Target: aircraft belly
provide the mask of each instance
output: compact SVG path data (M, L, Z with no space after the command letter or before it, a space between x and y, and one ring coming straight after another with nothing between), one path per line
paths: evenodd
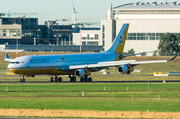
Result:
M53 71L48 74L51 75L73 75L75 73L71 71L67 71L57 70L53 70Z
M31 75L48 74L46 75L69 75L75 73L73 72L68 72L59 70L55 70L58 68L56 67L52 67L54 68L36 68L22 69L9 69L10 71L16 74Z

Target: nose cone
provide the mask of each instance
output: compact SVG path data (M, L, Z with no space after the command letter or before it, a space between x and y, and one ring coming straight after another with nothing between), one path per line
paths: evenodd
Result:
M7 70L12 72L12 65L10 63L7 67Z
M11 68L10 63L7 67L8 70Z

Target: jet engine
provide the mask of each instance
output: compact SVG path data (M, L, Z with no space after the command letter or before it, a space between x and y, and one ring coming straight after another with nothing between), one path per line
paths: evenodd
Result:
M134 67L133 69L130 65L126 65L122 66L119 66L118 68L118 72L122 74L127 74L125 73L129 74L134 71Z
M85 69L77 69L74 73L75 76L81 78L86 74L86 73Z
M128 72L128 66L126 65L124 66L119 66L118 68L118 72L122 74L124 74Z

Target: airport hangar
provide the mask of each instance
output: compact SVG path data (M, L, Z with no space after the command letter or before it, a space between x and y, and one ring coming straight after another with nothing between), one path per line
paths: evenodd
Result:
M119 31L121 27L124 23L130 23L129 29L126 42L124 49L124 52L126 52L132 48L134 49L136 53L141 52L153 51L157 50L158 45L160 40L160 36L164 33L168 33L166 32L173 33L179 35L180 35L180 3L176 2L139 2L137 3L133 3L121 5L110 9L106 10L106 18L105 20L101 20L101 29L102 41L104 45L104 49L107 50L111 45L114 39ZM153 53L149 53L146 55L152 56Z

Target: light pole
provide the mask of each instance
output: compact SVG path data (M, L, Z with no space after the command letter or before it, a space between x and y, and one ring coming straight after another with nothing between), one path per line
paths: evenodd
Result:
M81 27L80 30L80 53L81 51L81 43L82 45L81 40L82 36L81 35Z
M18 33L16 32L17 37L17 41L15 42L17 42L16 51L16 57L18 57Z

